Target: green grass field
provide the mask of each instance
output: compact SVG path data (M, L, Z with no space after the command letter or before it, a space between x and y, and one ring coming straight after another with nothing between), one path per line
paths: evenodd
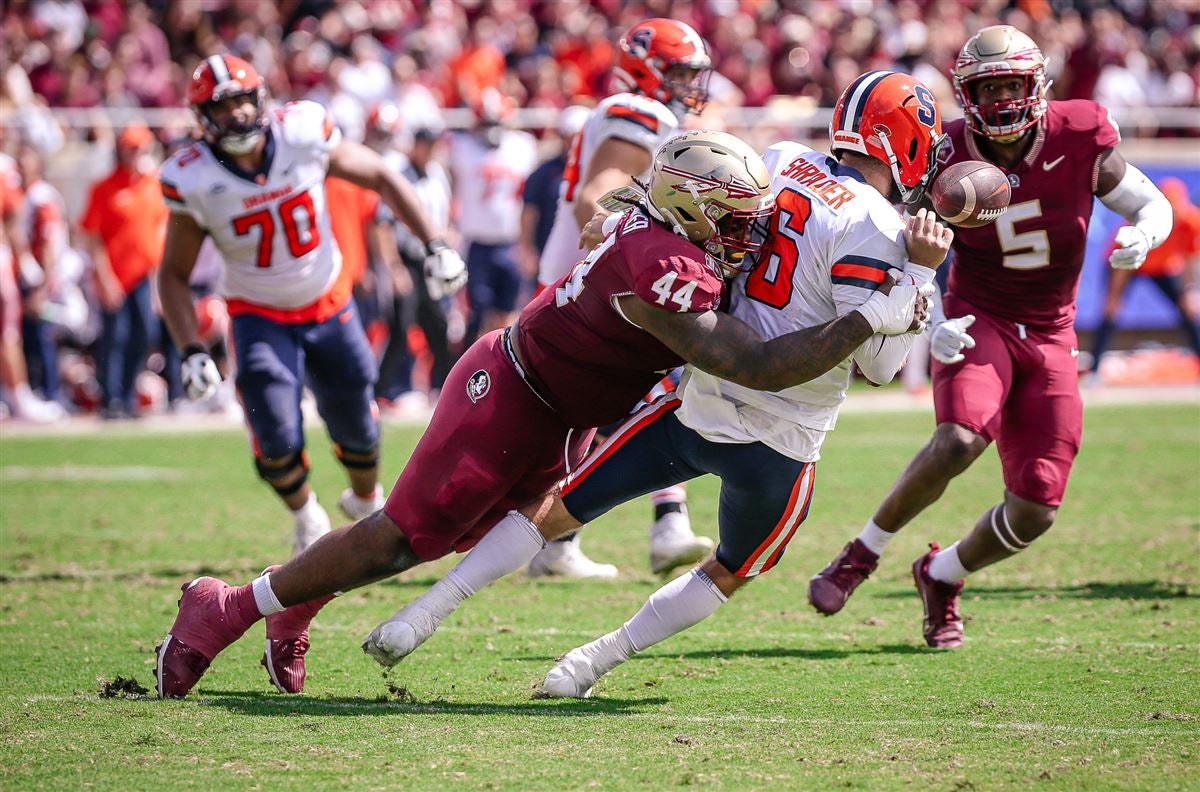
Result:
M994 450L951 486L949 494L895 541L878 573L837 618L819 618L805 600L806 582L860 526L932 426L928 414L845 414L827 445L809 518L779 566L698 627L649 650L602 680L592 701L535 701L530 693L558 654L622 623L660 583L647 572L645 502L627 505L588 530L589 553L622 567L617 583L532 582L516 575L483 592L388 678L357 648L363 634L449 568L446 560L350 595L327 608L314 626L308 690L299 698L274 694L260 665L261 628L220 656L189 699L102 698L98 678L132 677L152 689L152 650L172 621L180 583L205 572L243 583L290 548L290 522L254 474L240 432L38 438L5 436L0 451L0 788L316 789L629 789L695 785L727 789L1200 789L1200 407L1155 405L1088 409L1084 446L1056 526L1033 550L971 578L964 596L968 644L954 653L927 650L920 637L921 608L908 569L927 541L953 542L1001 493ZM314 481L330 507L344 484L323 437L313 436ZM716 481L705 478L691 488L692 517L699 531L714 534ZM392 428L385 439L385 481L392 481L418 432Z

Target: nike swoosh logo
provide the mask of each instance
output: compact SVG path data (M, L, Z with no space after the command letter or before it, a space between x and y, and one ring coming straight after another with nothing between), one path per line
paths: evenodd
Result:
M1064 158L1065 160L1065 155L1059 155L1061 156L1052 161L1044 162L1042 164L1044 171L1049 171L1056 167Z

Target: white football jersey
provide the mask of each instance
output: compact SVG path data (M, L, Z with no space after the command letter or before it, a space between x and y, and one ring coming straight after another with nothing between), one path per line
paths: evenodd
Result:
M458 204L458 230L467 241L488 244L510 244L516 242L520 234L520 220L523 206L522 193L524 182L537 164L536 140L529 134L518 130L503 130L497 147L488 147L473 133L458 133L451 138L450 159L455 198Z
M264 176L236 172L217 158L206 143L196 143L175 153L163 166L160 173L164 197L171 211L189 214L211 237L225 261L224 296L272 308L297 309L313 303L333 285L341 269L341 255L331 229L324 188L330 153L342 139L331 115L319 104L303 100L269 112L270 132Z
M763 157L772 175L772 189L777 199L777 238L768 260L733 283L730 313L756 329L766 339L822 324L849 313L867 300L892 267L903 269L906 259L903 219L887 199L863 180L859 173L825 154L794 142L773 145ZM721 442L761 442L789 457L803 461L816 461L825 432L834 428L838 409L846 395L852 357L813 381L774 393L751 390L687 366L680 390L683 402L678 414L681 421L710 440ZM866 345L883 337L873 336Z
M540 259L538 282L545 287L555 283L587 254L578 245L580 230L574 215L576 192L580 182L587 172L595 152L605 140L615 138L632 143L653 154L659 146L676 132L679 121L663 103L638 94L621 93L607 98L592 111L582 129L573 138L564 172L553 226ZM638 178L649 178L648 170Z

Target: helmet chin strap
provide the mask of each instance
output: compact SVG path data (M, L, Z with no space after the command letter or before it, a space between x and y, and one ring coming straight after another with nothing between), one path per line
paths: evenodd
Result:
M892 178L892 190L889 199L894 201L897 197L901 203L910 203L909 198L913 191L902 184L898 166L898 159L894 153L887 135L879 135L882 147L887 154Z
M263 134L261 130L257 130L253 132L239 136L233 139L227 137L219 138L218 145L225 153L236 156L246 155L252 152Z

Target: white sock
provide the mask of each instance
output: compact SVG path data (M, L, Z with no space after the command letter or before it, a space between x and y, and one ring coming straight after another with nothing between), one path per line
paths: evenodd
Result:
M871 518L857 538L869 549L877 555L881 556L889 542L895 537L896 533L888 532L879 527L873 519Z
M949 547L935 554L929 564L928 573L932 579L947 583L956 583L964 579L969 573L960 560L958 552L959 542L957 541Z
M285 609L276 596L271 586L268 574L264 574L252 582L252 590L257 607L260 613L265 616L281 612Z
M510 510L476 545L451 572L469 596L503 576L516 571L529 562L545 545L545 539L535 525L520 512Z
M641 651L697 623L712 614L728 599L701 569L695 568L665 585L649 597L645 604L623 627L627 634L634 651Z
M295 519L310 519L316 514L318 510L323 511L323 507L319 506L315 492L310 492L308 500L298 509L291 511Z

